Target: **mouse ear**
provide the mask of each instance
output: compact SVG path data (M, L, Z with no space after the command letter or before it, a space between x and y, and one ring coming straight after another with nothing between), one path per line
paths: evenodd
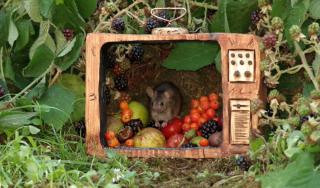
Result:
M163 98L169 99L169 101L172 97L173 95L173 90L171 89L166 89L164 93L163 94Z
M157 95L156 94L152 88L151 87L147 87L146 91L147 95L151 98L153 98Z

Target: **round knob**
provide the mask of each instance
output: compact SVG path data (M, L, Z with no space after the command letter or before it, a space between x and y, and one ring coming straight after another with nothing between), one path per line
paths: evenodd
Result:
M232 65L235 65L235 61L233 59L231 62Z
M236 106L239 110L241 106L240 105L240 104L237 104Z
M246 57L249 58L250 56L249 52L248 54L247 52Z
M250 71L245 71L244 75L247 77L250 77L251 74Z
M233 57L234 59L235 55L234 52L233 54L232 52L231 57Z
M238 57L241 58L242 58L242 54L238 54Z
M248 61L248 64L251 65L252 65L252 61Z
M238 77L239 75L240 77L240 72L239 71L235 71L234 74L234 75Z
M244 61L242 59L240 62L241 65L244 65Z

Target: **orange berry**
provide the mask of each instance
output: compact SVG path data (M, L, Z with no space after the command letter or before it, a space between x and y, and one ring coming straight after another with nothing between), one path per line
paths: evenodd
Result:
M215 110L219 108L219 102L217 101L211 101L209 105L211 106L209 107Z
M200 99L200 103L203 101L209 101L207 96L201 96Z
M130 121L131 120L131 116L130 118L129 114L125 114L121 116L121 121L124 123L126 123Z
M194 108L195 109L199 107L200 103L198 100L193 100L189 103L191 104L191 108Z
M190 112L190 114L195 113L199 113L199 110L197 109L191 109Z
M120 108L123 110L128 108L129 106L128 102L124 101L120 102Z
M214 109L210 108L206 111L206 114L208 118L212 118L215 117L216 112L215 111Z
M208 120L207 119L203 117L201 117L197 120L199 121L197 122L199 127L204 123Z
M197 131L197 135L200 136L202 135L200 131Z
M190 124L191 123L191 119L190 115L189 115L185 116L185 117L183 121L185 123L189 123Z
M210 118L206 115L205 111L204 113L201 114L201 117L208 119Z
M182 126L182 130L185 132L189 131L190 129L190 124L188 123L184 123Z
M199 129L199 127L197 123L191 123L190 126L190 128L195 129L197 132Z
M214 117L216 118L213 118L213 120L218 121L218 118Z
M195 112L190 115L192 123L193 122L197 122L200 117L200 114L197 112Z
M127 147L133 147L134 145L134 140L132 139L128 139L128 141L127 139L125 143Z
M130 119L133 115L133 111L131 109L127 108L127 109L122 110L122 115L127 114L130 116Z
M217 101L218 99L218 95L215 93L210 93L209 96L209 100L212 101Z
M203 101L201 101L200 104L201 108L205 111L208 109L209 109L210 106L209 103L210 105L209 101L205 100Z
M204 138L200 139L200 143L199 141L200 146L205 147L207 147L209 142L208 141L206 138Z
M115 135L113 131L108 131L105 136L107 140L111 140L111 139L115 138Z
M115 138L114 138L110 140L108 140L108 146L112 148L115 148L116 146L120 146L120 145L119 141Z
M204 112L204 111L200 106L197 108L200 114Z

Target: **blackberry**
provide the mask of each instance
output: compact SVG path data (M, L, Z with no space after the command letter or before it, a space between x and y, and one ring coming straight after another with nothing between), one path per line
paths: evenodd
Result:
M151 34L151 33L153 29L158 27L157 21L154 19L150 18L146 23L145 28L144 28L147 33L150 34Z
M74 30L70 29L64 29L63 32L64 37L69 41L71 41L74 37Z
M303 122L308 121L309 117L310 116L300 116L300 124L305 123Z
M127 7L128 7L128 3L127 0L121 0L119 4L119 8L123 9Z
M298 113L300 114L298 115L305 116L306 116L310 114L311 112L310 107L308 105L304 104L302 104L299 108Z
M189 143L185 144L184 145L183 143L182 148L190 148L197 147L197 144Z
M313 130L306 121L305 123L303 123L301 127L301 131L304 135L308 136L312 134Z
M120 101L125 101L129 103L131 102L131 98L129 94L124 92L121 92L120 95L120 99L119 97Z
M78 122L77 128L76 126L76 130L81 137L85 138L86 134L86 129L85 122L81 120Z
M115 74L119 76L120 75L124 75L126 71L121 70L120 65L119 67L119 63L118 63L114 65L113 69L112 69Z
M113 54L109 52L108 51L105 57L105 61L107 69L108 68L113 68L116 63L116 60L114 54Z
M314 100L320 99L320 91L316 90L312 90L314 91L311 91L310 96L311 99L316 99Z
M258 11L260 10L254 10L251 15L250 18L250 19L253 25L254 24L258 24L259 22L263 17L263 15Z
M278 17L274 17L271 22L273 28L276 29L282 29L284 25L284 23L282 19Z
M6 93L5 94L5 89L1 84L0 87L0 101L3 100Z
M128 84L128 80L122 76L118 76L114 79L115 87L118 91L125 91L123 90L127 89Z
M278 90L274 89L272 90L271 90L268 96L268 98L271 102L272 99L276 99L279 100L280 98L280 94Z
M257 112L258 110L263 108L263 102L259 99L253 99L250 103L250 107L253 113Z
M267 71L269 67L270 63L270 60L265 60L260 62L260 67L261 71Z
M264 6L266 6L271 3L270 2L269 0L258 0L258 7L260 7L260 8Z
M143 124L141 120L139 119L132 119L123 126L127 127L125 126L129 126L131 127L133 131L133 135L134 135L139 132L138 127L139 127L141 131L143 127Z
M265 113L266 116L271 117L273 116L273 109L269 108L271 109L267 109ZM280 112L278 110L275 116L280 116Z
M296 117L292 118L291 122L293 126L298 127L301 125L300 120L301 117Z
M208 139L213 133L221 131L219 126L218 125L217 121L216 121L211 118L201 125L200 129L199 129L201 133L201 136Z
M139 46L134 46L131 51L130 54L130 58L135 61L137 61L141 60L141 59L144 55L144 50Z
M207 16L209 17L214 15L217 11L218 10L211 9L207 9Z
M262 53L265 49L265 48L262 42L259 42L259 49Z
M150 120L147 126L148 127L156 128L156 129L160 130L160 127L155 126L155 121L154 120ZM162 124L162 122L158 122L161 124Z
M265 48L268 49L276 45L276 40L275 35L271 34L265 34L262 39L262 42Z
M301 96L303 97L298 98L298 100L296 101L299 106L300 106L305 103L307 102L311 102L310 101L308 98Z
M310 25L309 24L308 31L308 35L310 36L314 34L317 34L320 29L320 27L318 23L314 22Z
M116 8L113 2L108 2L106 6L106 11L110 13L112 13L116 11Z
M158 17L168 20L170 20L170 17L168 13L164 11L162 12L161 12L158 14L157 15ZM159 26L163 27L167 25L168 23L168 21L161 20L157 18L155 18L155 20L158 24ZM152 27L151 31L153 29Z
M301 31L300 27L297 25L293 25L289 30L289 32L291 36L291 38L296 37L300 35Z
M105 93L105 98L107 106L109 103L110 105L111 96L110 89L107 87L106 86Z
M248 171L249 167L250 167L250 163L245 157L241 156L239 156L236 163L237 163L237 164L242 171Z
M293 103L297 102L298 99L304 96L300 93L297 93L294 97L293 95L291 102L292 100L292 104Z
M126 70L130 69L130 60L129 59L125 59L124 61L119 63L120 70L123 71L128 71Z
M119 18L117 18L113 20L112 24L112 28L118 31L123 30L124 30L125 26L125 21L124 23L123 19Z

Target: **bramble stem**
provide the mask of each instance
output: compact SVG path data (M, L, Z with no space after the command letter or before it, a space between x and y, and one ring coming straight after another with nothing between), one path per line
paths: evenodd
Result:
M3 47L1 47L0 54L0 68L1 74L0 72L0 77L4 82L5 80L3 68L3 60L2 56L3 52Z
M196 6L205 8L207 6L208 9L218 10L218 7L216 6L210 5L206 3L202 3L193 1L188 1L191 5L195 5ZM178 0L178 2L184 2L184 0Z

